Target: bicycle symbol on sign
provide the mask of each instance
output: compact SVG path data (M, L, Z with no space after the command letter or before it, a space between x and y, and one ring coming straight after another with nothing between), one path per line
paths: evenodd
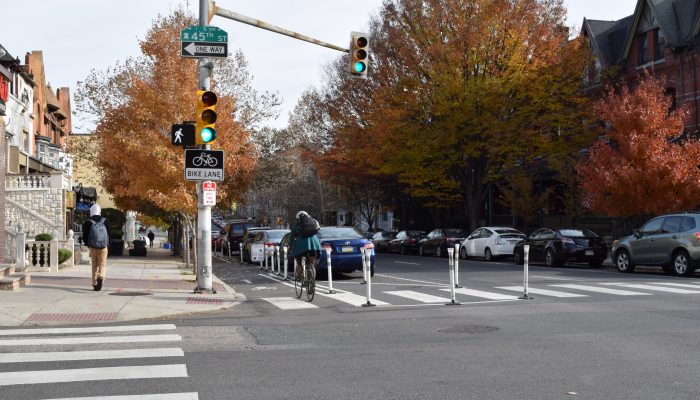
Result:
M214 157L207 153L202 152L199 156L193 158L192 162L195 167L199 167L203 165L209 167L216 167L218 163L218 158Z

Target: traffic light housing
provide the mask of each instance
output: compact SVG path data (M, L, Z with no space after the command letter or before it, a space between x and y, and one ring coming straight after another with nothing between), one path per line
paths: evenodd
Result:
M369 36L367 33L357 32L351 32L350 59L351 62L350 69L351 76L355 78L367 79L367 75L369 63Z
M213 91L197 90L197 100L195 120L196 138L196 144L210 144L216 140L217 134L215 127L215 123L217 119L217 115L215 109L216 104L218 100L217 96Z

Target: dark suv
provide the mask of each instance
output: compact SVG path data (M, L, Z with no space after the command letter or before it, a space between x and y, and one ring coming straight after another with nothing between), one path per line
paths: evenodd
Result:
M239 220L234 220L227 223L224 228L225 236L223 240L223 248L226 255L238 254L240 250L239 244L246 229L250 228L254 226L254 221L251 219L243 219Z
M685 212L664 215L651 219L632 235L614 241L612 251L613 260L619 272L633 272L636 265L660 265L665 272L681 276L691 276L696 268L700 268L700 212Z

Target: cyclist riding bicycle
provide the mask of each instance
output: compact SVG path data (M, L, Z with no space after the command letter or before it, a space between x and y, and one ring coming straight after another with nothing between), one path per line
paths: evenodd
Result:
M321 248L318 236L319 225L317 221L310 216L306 211L299 211L296 215L296 221L291 230L290 243L291 255L297 260L296 264L300 267L295 269L295 275L297 279L302 279L304 269L302 263L302 258L305 258L307 268L315 275L315 262L319 255Z

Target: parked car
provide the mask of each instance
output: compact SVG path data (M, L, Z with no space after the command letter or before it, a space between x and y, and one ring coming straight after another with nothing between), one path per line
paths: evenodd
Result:
M240 241L242 248L243 253L242 257L243 261L247 262L251 262L251 245L253 242L257 233L264 230L269 230L269 227L252 227L246 229Z
M612 247L613 260L619 272L633 272L636 265L659 265L667 272L679 276L691 276L696 268L700 268L700 212L688 212L663 215L652 219L631 235L615 241Z
M228 255L237 254L239 253L239 246L245 230L254 226L254 221L249 219L242 219L240 220L234 220L227 223L224 228L225 234L226 236L223 241L224 250L224 254Z
M466 232L462 229L451 228L445 229L439 228L441 229L434 229L428 234L426 238L420 241L419 246L419 255L424 256L431 254L435 255L437 257L445 257L448 255L447 248L452 247L456 244L462 242L467 236Z
M397 233L388 231L382 231L375 233L371 240L373 244L376 251L379 252L388 252L388 247L389 241L395 238Z
M607 246L602 238L586 228L570 228L556 229L542 228L533 232L528 238L521 241L515 245L513 256L516 264L524 264L524 245L529 245L529 262L543 262L550 267L563 266L567 261L586 262L592 267L600 267L607 256Z
M374 277L375 267L375 253L373 245L370 240L364 237L354 227L322 227L318 233L322 249L329 247L331 248L331 263L333 272L342 272L349 273L363 268L361 253L361 248L371 252L370 259L370 275ZM327 257L324 250L316 263L316 271L327 270Z
M268 261L271 262L273 255L271 253L274 249L274 245L279 245L282 238L291 231L284 229L273 229L257 230L256 228L254 237L251 242L249 248L249 261L254 263L259 262L264 259L263 251L265 250L268 254Z
M388 252L398 252L401 254L414 253L418 253L419 241L426 237L426 233L424 231L412 230L405 230L399 232L394 239L390 240L388 244Z
M507 227L482 227L477 229L461 243L460 252L460 258L465 259L469 257L483 257L487 262L497 257L512 256L515 244L524 239L527 235L515 229Z
M223 230L221 230L215 235L212 234L212 240L211 242L212 246L212 250L217 251L222 250L225 237L226 237L226 232Z
M370 240L366 238L353 227L321 227L319 233L319 238L321 242L322 251L316 263L316 271L327 270L327 256L325 248L331 247L331 264L333 273L342 272L348 273L358 270L362 270L361 248L371 251L370 262L370 274L374 277L375 265L375 255L373 246ZM291 234L287 233L280 241L280 246L287 246L287 251L288 273L294 272L294 262L289 245Z

